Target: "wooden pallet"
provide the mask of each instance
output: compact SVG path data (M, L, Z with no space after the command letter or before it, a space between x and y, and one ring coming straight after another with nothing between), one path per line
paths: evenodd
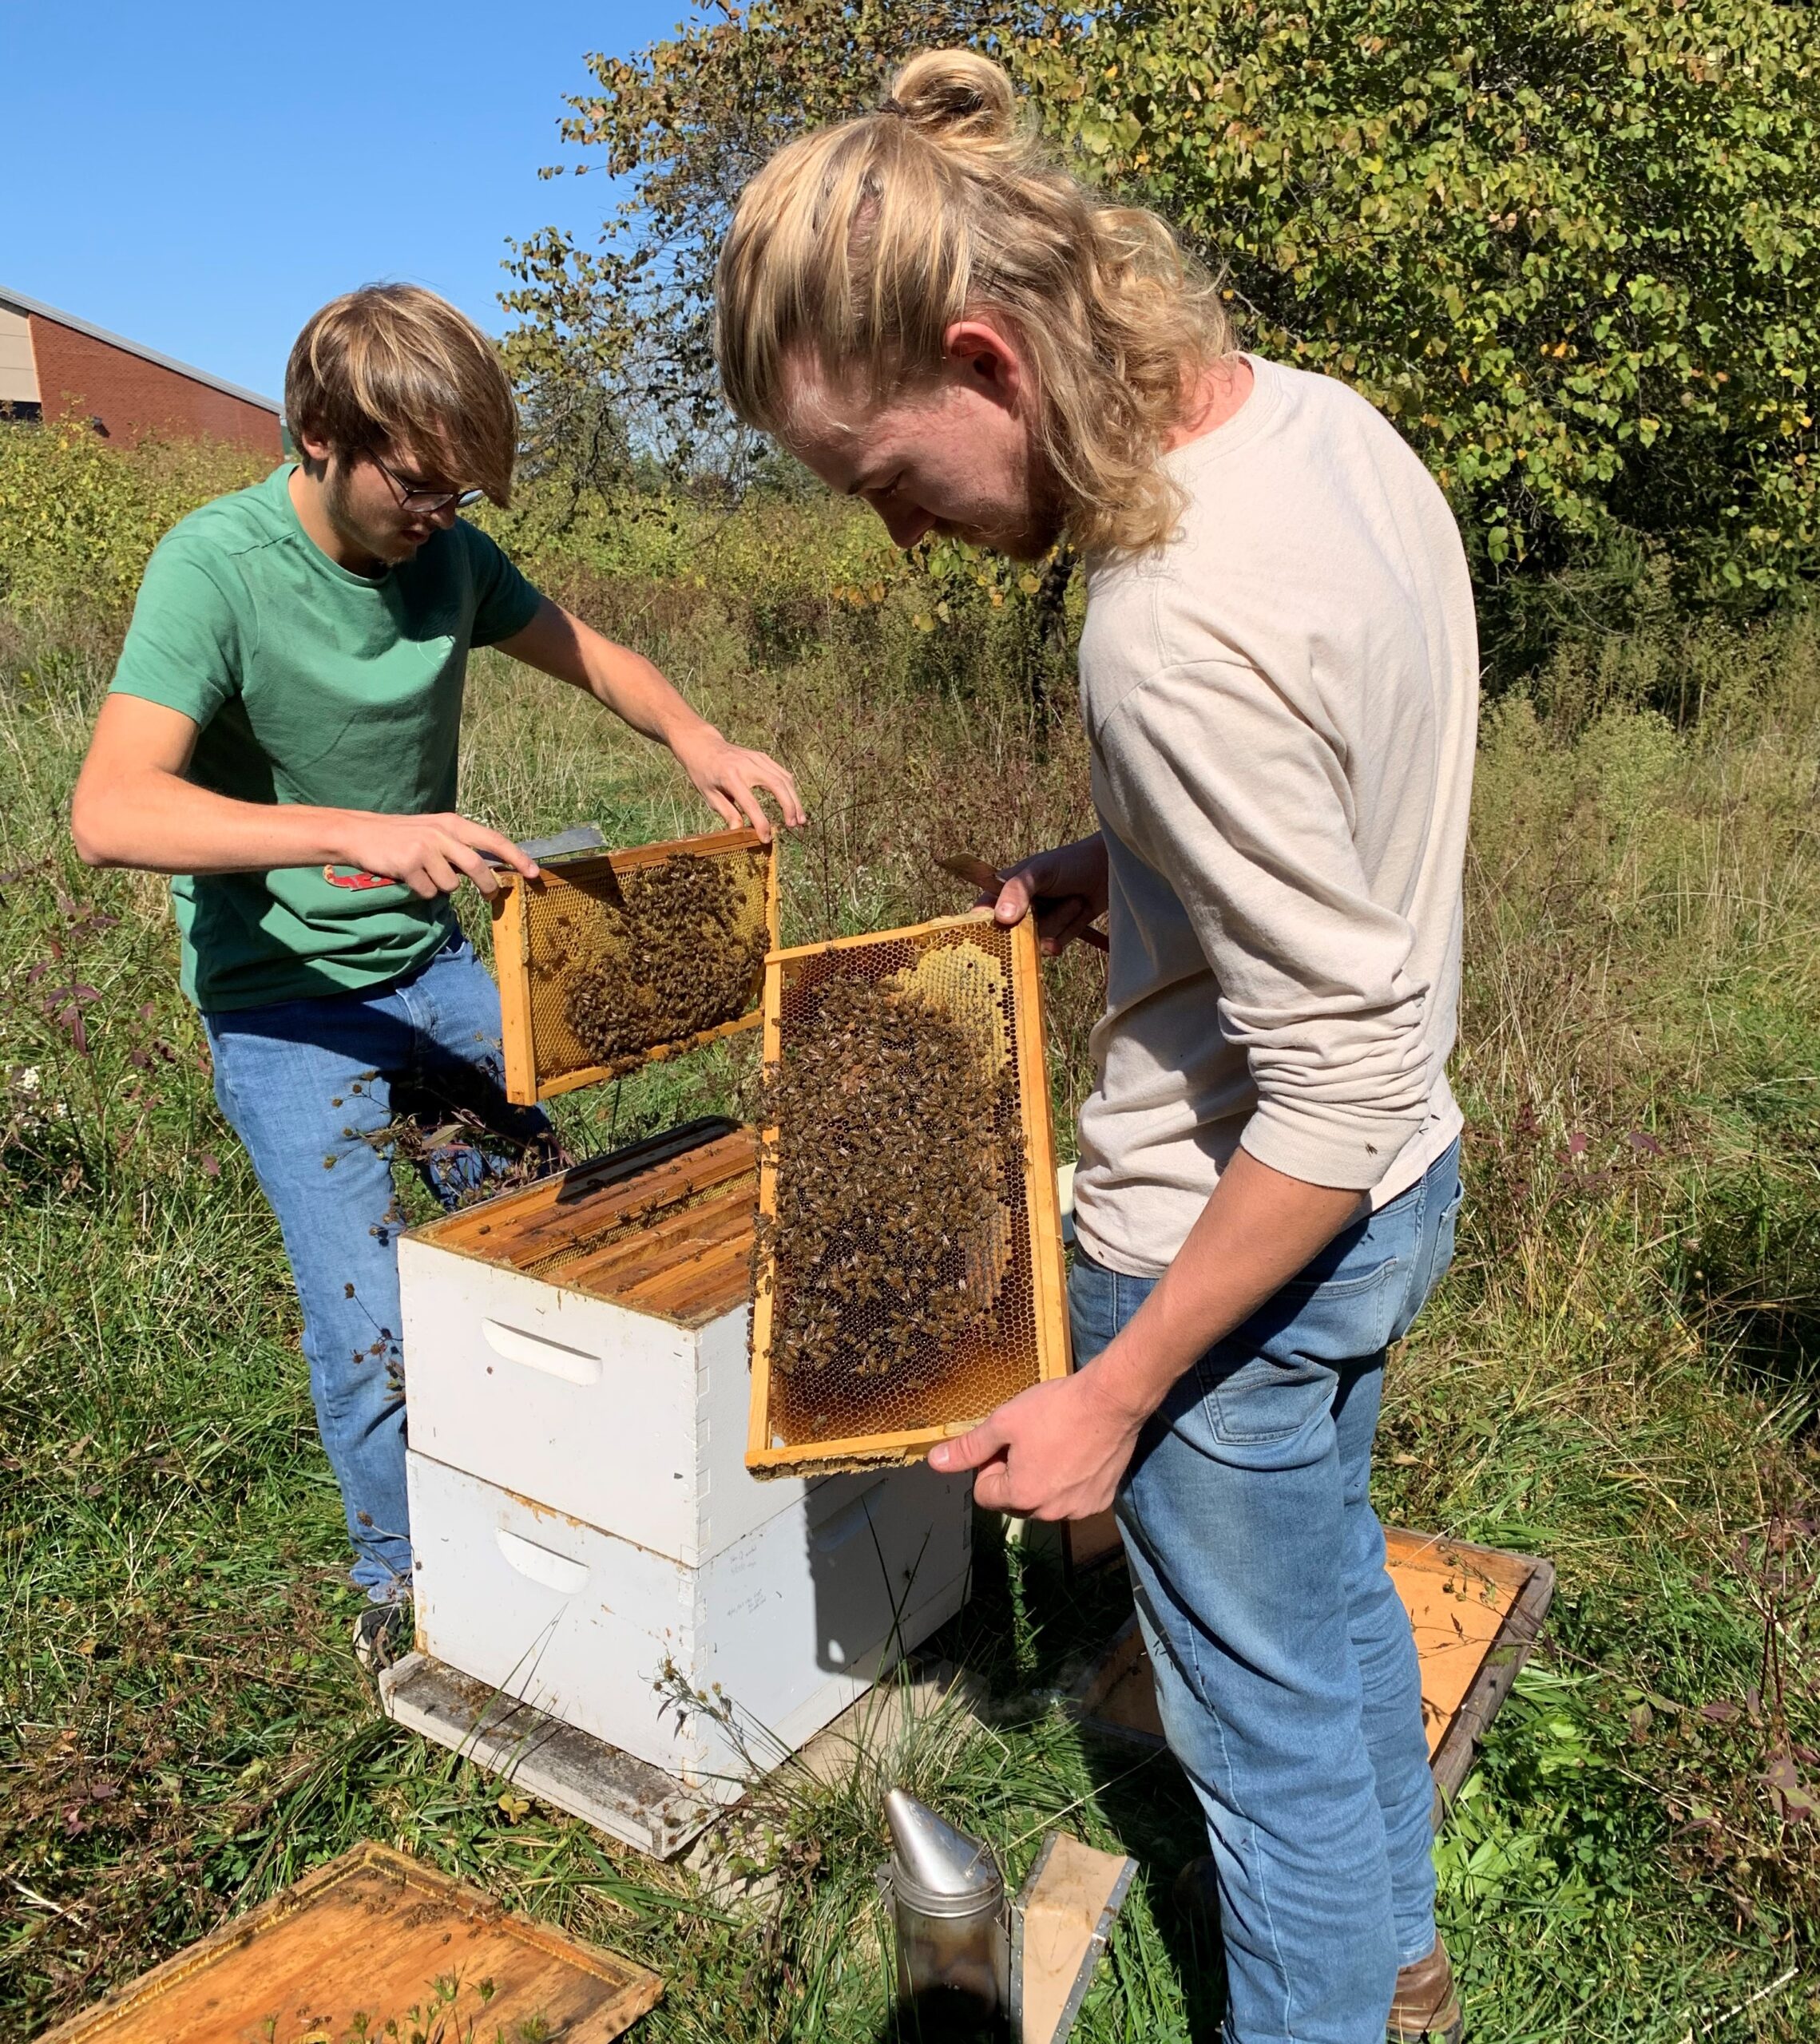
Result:
M1441 1802L1449 1801L1470 1769L1479 1745L1536 1642L1553 1594L1556 1571L1547 1561L1403 1531L1386 1528L1389 1571L1410 1613L1422 1666L1423 1714L1433 1773ZM1159 1749L1166 1745L1148 1654L1135 1614L1121 1628L1104 1654L1083 1673L1070 1692L1070 1706L1088 1728L1109 1736Z
M782 1056L781 1014L784 977L792 965L827 955L910 944L985 925L1008 938L1013 1005L1011 1054L1023 1111L1023 1192L1028 1228L1037 1367L1031 1382L1064 1377L1070 1365L1041 973L1033 923L1029 917L1005 933L981 911L904 928L772 953L766 964L763 1054L767 1068L775 1070ZM796 1474L906 1464L922 1459L932 1446L977 1424L1001 1399L941 1424L820 1439L779 1439L779 1389L771 1364L775 1297L769 1264L760 1257L753 1303L751 1423L746 1465L756 1475ZM761 1134L758 1198L760 1214L768 1218L777 1212L775 1131Z
M398 2036L560 2037L568 2044L603 2044L618 2038L662 1997L660 1977L616 1954L502 1909L493 1898L394 1850L370 1843L344 1854L47 2035L42 2044L307 2044L360 2035Z
M543 869L537 881L527 881L508 868L498 871L499 888L492 902L495 970L500 991L507 1098L524 1106L624 1075L639 1067L759 1026L762 1017L755 1001L747 1013L711 1028L609 1061L581 1064L556 1058L539 1036L534 1015L533 968L545 962L537 957L529 905L535 899L560 905L565 894L585 901L607 874L617 877L683 856L719 856L766 849L765 917L769 948L775 949L778 932L778 880L775 850L748 827L561 861Z

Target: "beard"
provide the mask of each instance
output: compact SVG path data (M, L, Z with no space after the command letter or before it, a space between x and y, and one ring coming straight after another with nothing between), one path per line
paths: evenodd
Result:
M936 528L940 534L1020 562L1033 562L1045 558L1066 534L1066 505L1050 478L1031 476L1027 481L1021 501L985 511L978 518L944 521Z
M325 478L323 501L324 512L331 525L349 548L387 568L408 556L411 549L404 545L395 529L379 529L360 517L354 505L352 489L338 464Z

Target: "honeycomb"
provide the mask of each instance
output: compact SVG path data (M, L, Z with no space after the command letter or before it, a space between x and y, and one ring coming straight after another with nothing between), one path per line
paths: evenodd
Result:
M969 917L779 955L768 966L767 1072L760 1222L755 1244L754 1468L763 1473L910 1459L935 1439L974 1423L1017 1392L1066 1369L1065 1340L1058 1331L1060 1255L1040 1015L1019 1013L1039 997L1031 933Z
M770 849L747 831L553 865L537 881L517 883L507 913L516 918L516 942L498 942L510 1068L517 1062L529 1068L537 1097L613 1076L731 1026L758 1020L764 957L772 940ZM529 1049L510 1040L519 1032L529 1036ZM520 984L506 989L505 976L516 971Z

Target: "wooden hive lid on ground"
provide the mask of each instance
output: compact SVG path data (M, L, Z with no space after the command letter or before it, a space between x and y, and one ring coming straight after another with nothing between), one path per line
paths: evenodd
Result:
M1555 1570L1547 1560L1393 1527L1386 1529L1386 1569L1410 1618L1420 1664L1423 1722L1433 1778L1444 1796L1452 1796L1466 1775L1479 1745L1536 1640L1554 1591ZM1079 1715L1098 1729L1160 1747L1164 1742L1152 1670L1136 1616L1128 1621L1101 1658L1082 1674L1071 1699Z
M507 1095L521 1105L594 1083L759 1023L763 957L777 941L775 850L749 827L552 862L533 881L505 870L493 906L495 965L501 993Z
M761 1476L910 1463L1029 1385L1067 1373L1069 1354L1041 984L1034 931L1029 920L1008 929L978 913L773 953L766 964L764 1016L767 1099L783 1121L761 1133L747 1467Z
M368 1844L344 1855L50 2034L43 2044L298 2044L356 2037L424 2036L561 2038L566 2044L609 2044L662 1997L661 1979L628 1959L502 1909L489 1896L387 1848Z

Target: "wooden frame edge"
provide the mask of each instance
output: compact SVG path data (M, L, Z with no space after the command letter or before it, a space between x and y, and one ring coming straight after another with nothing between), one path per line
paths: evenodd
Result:
M1472 1768L1484 1738L1539 1638L1556 1587L1556 1573L1553 1563L1534 1556L1511 1556L1529 1565L1529 1573L1484 1656L1477 1674L1457 1709L1429 1765L1437 1793L1437 1831Z
M766 1458L779 1452L769 1449L771 1377L770 1357L775 1297L775 1249L765 1224L775 1218L777 1199L775 1126L765 1122L758 1129L757 1252L755 1255L748 1332L749 1392L747 1440L744 1466L755 1476L778 1473ZM763 1028L762 1065L767 1079L779 1062L783 955L775 949L767 957L760 1008Z
M1056 1166L1045 1016L1040 961L1033 918L1027 916L1012 929L1017 1061L1020 1087L1025 1103L1025 1199L1029 1221L1033 1310L1036 1315L1039 1383L1067 1376L1073 1369L1069 1325L1063 1283L1064 1254Z
M922 1460L929 1448L968 1432L987 1416L981 1413L980 1419L948 1423L937 1427L793 1444L778 1448L748 1444L747 1468L756 1476L807 1472L836 1473L841 1469L898 1466Z
M269 1927L300 1912L322 1895L369 1869L380 1871L407 1885L446 1897L463 1889L481 1895L535 1946L604 1980L624 1975L623 1991L641 2002L633 2022L664 1998L663 1976L608 1947L596 1951L557 1927L506 1907L473 1884L378 1841L367 1840L305 1873L294 1884L223 1924L45 2034L41 2044L103 2044L118 2020L133 2018L226 1954L253 1941ZM602 1967L601 1953L613 1962L615 1973Z
M755 1008L746 1015L673 1042L660 1044L621 1060L579 1070L544 1083L536 1098L546 1100L589 1086L628 1075L651 1064L668 1061L703 1046L760 1027L762 1013Z
M516 873L505 873L492 908L495 977L501 1001L502 1029L502 1041L506 1096L514 1105L534 1106L540 1096L537 1081L535 1045L530 1002L522 892Z
M907 941L993 921L993 910L981 907L957 915L932 919L920 924L888 929L778 949L771 955L783 963L854 948L900 941Z

